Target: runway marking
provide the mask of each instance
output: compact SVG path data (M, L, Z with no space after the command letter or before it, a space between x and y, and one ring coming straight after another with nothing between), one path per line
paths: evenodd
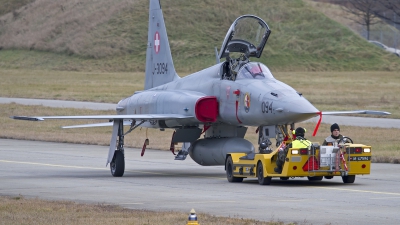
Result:
M400 198L400 197L381 197L377 198L369 198L372 199L395 199Z
M42 163L28 162L16 161L4 160L0 160L0 162L9 163L14 163L32 165L46 166L55 167L67 168L84 169L104 170L109 170L109 168L86 167L82 166L70 166L66 165L50 164ZM162 175L173 176L178 176L180 175L174 174L163 173L155 172L139 171L133 170L125 170L125 172L130 172L144 174ZM190 177L202 178L215 179L227 179L225 178L216 177L196 176L187 176Z
M109 170L106 168L100 168L92 167L74 166L61 165L53 164L38 163L30 162L26 162L16 161L0 160L0 162L11 163L25 164L32 165L50 166L53 167L71 168L86 169L104 170Z
M308 199L299 199L295 200L297 199L291 200L287 199L289 200L276 200L279 202L296 202L310 200Z
M142 205L145 203L119 203L117 204L126 205Z
M195 202L187 202L185 203L194 204L201 204L216 203L236 203L236 201L199 201Z
M364 193L379 194L392 195L396 195L400 196L400 193L384 192L375 191L361 190L348 189L342 188L336 188L324 187L308 186L308 187L324 189L336 190L343 191L348 191Z
M308 201L326 201L326 199L314 199L307 198L303 199L279 199L275 201L282 202L293 202Z
M161 175L174 176L181 176L183 174L175 174L167 173L151 172L141 171L129 170L125 170L125 172L131 172L145 174ZM202 178L213 179L217 179L226 180L226 177L217 177L201 176L196 176L192 175L192 176L185 175L186 177L197 178Z

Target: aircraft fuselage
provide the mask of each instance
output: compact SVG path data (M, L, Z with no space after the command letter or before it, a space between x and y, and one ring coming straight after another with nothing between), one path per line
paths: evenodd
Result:
M130 97L121 101L118 105L124 111L116 111L120 114L162 114L173 113L194 116L196 118L183 121L169 122L169 124L148 124L149 127L171 127L190 124L195 125L204 122L196 116L196 102L200 99L209 96L215 96L218 103L217 122L240 126L281 125L299 122L316 116L319 111L307 100L290 86L273 78L259 79L227 80L221 79L221 69L223 62L185 77L151 89L142 92L136 93Z

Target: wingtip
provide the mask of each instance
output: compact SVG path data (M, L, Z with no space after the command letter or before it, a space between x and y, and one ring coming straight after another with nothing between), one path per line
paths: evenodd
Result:
M20 120L35 121L42 121L45 119L36 117L19 116L10 116L11 119Z

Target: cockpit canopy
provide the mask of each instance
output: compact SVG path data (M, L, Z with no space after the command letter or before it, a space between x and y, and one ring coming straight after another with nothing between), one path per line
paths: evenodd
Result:
M228 57L230 52L237 52L245 54L246 58L253 57L261 58L260 57L271 31L266 23L260 18L256 16L252 15L243 15L236 19L231 26L226 35L223 43L220 50L219 55L219 59L223 58Z
M261 63L257 62L249 62L241 67L236 77L236 80L245 79L275 79L268 68L268 67Z

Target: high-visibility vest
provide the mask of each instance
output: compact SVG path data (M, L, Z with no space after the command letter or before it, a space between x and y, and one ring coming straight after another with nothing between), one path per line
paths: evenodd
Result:
M305 139L301 140L296 139L296 140L292 142L292 148L300 149L303 148L309 148L307 147L311 146L312 142L310 141Z

